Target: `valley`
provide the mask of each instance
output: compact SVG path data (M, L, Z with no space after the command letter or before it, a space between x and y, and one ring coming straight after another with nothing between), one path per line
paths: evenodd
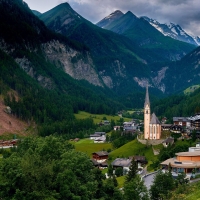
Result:
M27 3L21 0L0 0L0 141L0 199L14 199L18 200L47 199L56 200L63 199L76 200L100 199L109 200L128 200L137 199L146 200L163 198L168 200L179 199L195 199L199 194L197 190L199 183L199 153L189 151L199 149L200 135L199 119L200 107L200 90L199 86L200 66L200 56L199 38L189 35L176 23L164 24L145 16L139 18L131 11L124 12L116 10L95 24L83 17L68 3L62 3L43 13L31 9ZM155 179L150 185L143 181L150 173L155 173ZM16 139L11 148L4 148L7 140L11 141ZM192 162L191 167L185 166L185 162ZM191 160L182 161L184 156ZM192 160L193 156L197 156L197 161ZM177 161L167 162L173 158Z

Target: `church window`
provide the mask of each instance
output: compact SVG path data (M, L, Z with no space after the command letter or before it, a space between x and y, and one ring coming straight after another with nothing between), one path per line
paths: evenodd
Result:
M147 109L146 114L148 114L148 110Z

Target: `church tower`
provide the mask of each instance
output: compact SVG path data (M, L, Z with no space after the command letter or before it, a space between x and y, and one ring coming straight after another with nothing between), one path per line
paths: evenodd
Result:
M150 111L150 103L149 99L148 86L146 88L146 94L144 108L144 139L149 139L150 134L149 132L150 128L149 124L150 125L151 116Z

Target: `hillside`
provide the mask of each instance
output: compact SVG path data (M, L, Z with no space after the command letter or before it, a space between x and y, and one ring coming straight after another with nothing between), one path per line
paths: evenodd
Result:
M0 73L0 93L4 100L6 106L10 106L15 116L20 119L26 121L34 121L38 126L38 130L41 135L47 135L55 133L61 134L62 133L67 135L71 132L75 134L80 131L86 131L87 129L94 128L93 120L76 120L73 114L81 110L93 113L101 113L114 114L117 110L121 110L124 106L116 101L114 93L108 89L104 89L100 79L95 80L97 77L88 48L84 45L52 32L47 29L43 22L38 19L32 12L25 3L19 0L2 0L0 3L0 64L1 68ZM93 85L85 81L77 80L73 79L66 71L73 73L78 69L79 73L77 79L81 79L82 72L84 69L96 84ZM8 93L12 91L18 95L20 100L16 100L15 95ZM67 63L64 70L62 67L62 62ZM81 124L77 130L75 124ZM59 63L59 66L54 63Z
M0 99L0 131L0 135L4 134L5 133L20 134L24 134L25 132L25 130L28 126L28 124L21 120L20 120L11 114L8 114L5 112L6 106L1 98Z
M40 19L44 21L48 28L69 37L75 41L82 42L89 47L92 57L98 73L101 78L106 86L110 88L114 91L119 95L123 95L129 93L135 92L142 91L141 87L143 88L146 84L147 80L154 86L150 76L150 70L149 63L153 63L157 61L162 62L167 61L167 59L160 56L150 50L140 48L137 44L126 37L98 27L93 24L85 19L73 10L68 3L63 3L40 16ZM154 87L155 93L159 94L158 89Z

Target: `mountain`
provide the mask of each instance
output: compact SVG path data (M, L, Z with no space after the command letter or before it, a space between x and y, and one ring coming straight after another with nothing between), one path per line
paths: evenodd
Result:
M32 10L33 14L37 16L39 16L43 13L38 12L40 11Z
M87 111L93 113L108 113L113 114L117 111L123 109L123 105L116 101L116 96L111 90L103 87L103 84L99 78L92 60L88 47L80 43L75 42L68 38L50 31L41 20L32 13L27 4L20 0L1 0L0 4L0 64L1 68L0 73L0 95L4 100L5 106L10 106L12 110L13 115L29 123L33 122L37 124L37 131L42 135L47 135L55 133L62 134L75 134L79 131L83 131L93 127L92 119L84 122L75 119L73 114L81 110ZM89 81L95 81L91 84L83 80L77 80L82 78L83 73L85 79L90 76ZM78 72L77 79L73 79L69 74L74 73ZM62 62L67 64L64 69Z
M108 16L106 17L96 24L98 26L102 28L104 28L104 26L107 26L114 21L118 19L122 16L124 15L120 10L116 10L116 11L112 13Z
M91 55L97 70L100 79L102 79L104 84L108 87L114 91L119 95L123 95L130 92L134 92L141 91L141 86L145 87L143 86L146 84L146 80L149 79L149 72L150 70L147 63L152 63L156 60L161 61L167 61L161 57L148 50L144 51L133 42L129 39L125 37L98 27L85 19L73 10L68 3L63 3L54 8L47 12L42 14L40 17L50 29L62 34L78 42L83 42L90 49Z
M125 36L134 42L142 48L145 49L149 49L166 59L171 60L178 60L195 48L195 46L182 42L173 39L169 37L166 37L156 29L149 24L145 19L141 18L139 18L132 13L132 12L129 11L123 15L119 18L115 20L108 24L105 24L103 28Z
M185 42L189 43L193 45L199 46L200 44L200 39L199 37L195 37L191 36L184 31L180 26L172 23L168 24L162 24L157 21L153 19L147 18L149 17L143 16L145 17L141 17L150 23L150 24L163 34L163 35L168 36L174 39Z

